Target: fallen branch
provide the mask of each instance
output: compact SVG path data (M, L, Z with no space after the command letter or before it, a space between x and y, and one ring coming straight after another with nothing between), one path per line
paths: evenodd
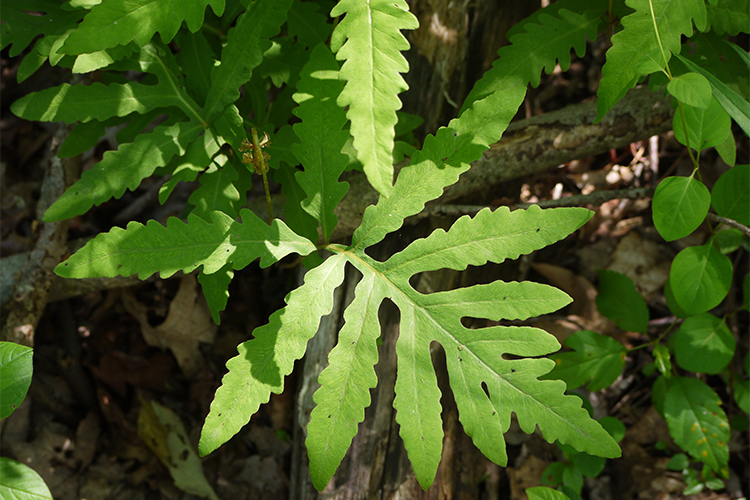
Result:
M553 112L512 123L500 141L492 146L460 179L458 183L447 188L443 196L428 205L426 214L435 207L509 180L550 171L570 161L603 153L665 132L671 128L672 110L667 99L644 88L633 90L624 98L597 124L592 124L597 111L595 100L575 105ZM354 173L346 179L350 185L349 191L336 210L339 222L332 239L345 242L359 225L366 207L377 202L378 196L361 173ZM51 274L50 300L58 300L99 290L133 285L139 281L136 277L122 278L94 278L79 280L65 280ZM18 271L18 260L29 260L25 257L14 256L0 259L0 281L3 289L13 285L13 277ZM265 199L255 199L248 205L260 218L269 217ZM284 196L277 195L272 198L274 211L283 213ZM8 300L4 292L0 299L3 305ZM422 215L411 219L416 220L426 215Z

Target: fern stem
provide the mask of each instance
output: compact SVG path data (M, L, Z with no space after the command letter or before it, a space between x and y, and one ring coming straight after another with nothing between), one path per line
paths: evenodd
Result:
M274 215L273 211L272 204L266 171L262 171L262 176L264 185L265 195L267 203L269 214L269 225L274 219Z

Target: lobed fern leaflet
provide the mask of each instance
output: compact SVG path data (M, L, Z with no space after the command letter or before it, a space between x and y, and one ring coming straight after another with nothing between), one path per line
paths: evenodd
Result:
M598 30L602 25L602 17L606 12L608 2L601 0L586 2L575 0L552 5L539 11L516 26L513 34L508 34L511 45L501 48L498 53L499 57L476 84L464 102L463 109L492 93L505 88L531 84L535 87L539 85L542 70L550 74L558 63L563 71L569 68L571 60L571 50L574 49L580 58L586 51L586 39L595 39ZM580 9L578 12L565 8Z
M338 65L329 49L323 45L318 45L313 51L307 64L303 69L294 99L300 106L293 111L295 115L302 120L292 128L301 141L292 146L292 151L304 168L304 172L298 172L295 176L299 185L307 195L301 202L302 208L313 217L320 225L324 239L327 243L338 221L334 209L346 194L349 184L338 180L348 164L348 157L340 152L349 138L349 133L342 129L346 122L345 111L336 104L336 98L344 85L338 78Z
M185 2L178 0L104 0L93 6L80 25L66 40L60 51L65 54L77 54L90 53L135 41L138 45L143 46L151 40L155 33L160 32L163 43L169 43L175 36L183 21L187 22L188 29L195 33L202 25L206 8L209 4L216 15L221 17L225 4L224 0L204 0Z
M68 259L55 268L56 274L68 278L128 276L138 274L139 278L145 279L157 272L163 277L169 277L178 271L191 272L202 265L204 273L213 274L231 262L234 269L241 269L260 256L261 267L267 267L291 253L306 255L315 250L315 246L308 240L297 235L276 218L270 226L249 210L243 209L240 213L242 223L219 211L210 212L211 223L191 213L186 223L172 216L165 227L151 219L145 226L136 222L129 222L127 229L116 228L98 235Z
M371 0L365 3L358 0L341 0L331 11L331 16L345 15L333 32L331 46L338 60L345 60L339 75L348 82L336 101L343 107L349 106L347 117L351 122L351 132L358 158L371 185L383 196L389 196L393 181L393 170L392 155L394 144L394 128L397 121L396 111L402 107L397 95L408 88L400 73L408 71L408 64L400 52L410 46L399 30L418 28L418 21L408 10L405 0Z

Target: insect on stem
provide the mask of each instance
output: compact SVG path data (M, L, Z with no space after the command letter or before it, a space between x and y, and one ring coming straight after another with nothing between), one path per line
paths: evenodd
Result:
M269 168L266 162L270 159L270 155L261 149L271 143L268 134L264 132L263 140L259 140L256 128L251 128L253 143L244 138L238 151L243 152L242 159L242 163L248 165L252 165L255 172L262 176L267 204L270 218L269 223L273 221L274 218L267 176Z

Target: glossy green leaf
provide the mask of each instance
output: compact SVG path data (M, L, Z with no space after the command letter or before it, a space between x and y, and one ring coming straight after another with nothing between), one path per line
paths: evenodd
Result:
M676 301L673 294L669 280L668 279L664 285L664 294L665 300L670 311L674 315L678 318L684 318L690 315L683 310L680 306Z
M336 54L336 59L345 61L341 68L340 77L346 84L337 101L339 106L348 108L347 117L351 123L351 129L358 160L362 163L369 182L382 195L388 197L393 183L393 172L392 155L394 140L394 127L397 121L396 111L402 107L397 95L408 88L400 73L408 72L408 63L401 53L410 47L401 30L413 30L419 26L417 19L410 13L408 4L403 0L371 0L367 2L356 0L340 0L331 12L332 17L344 15L343 19L338 23L331 37L331 48Z
M725 141L715 146L717 152L725 163L731 167L734 167L736 163L737 147L734 136L731 132Z
M705 463L710 469L724 477L728 477L728 446L730 431L726 415L720 406L720 399L711 388L697 378L673 377L666 381L666 391L663 408L664 416L669 428L670 434L678 445L695 459Z
M743 412L750 414L750 380L736 376L732 386L734 394L734 398L737 405Z
M617 326L626 331L640 332L644 333L648 330L649 312L645 301L636 290L631 279L617 272L601 270L597 272L599 277L599 292L596 299L597 307L600 313L613 321Z
M720 250L723 254L730 254L739 249L742 245L744 239L746 238L743 232L736 228L728 227L716 232L715 237L715 241Z
M571 462L575 467L584 477L593 478L597 477L603 470L606 464L606 459L601 457L591 455L584 453L577 453L571 457Z
M666 378L670 378L672 369L670 352L666 346L659 344L654 348L653 355L655 360L655 364L660 373Z
M677 304L689 314L696 314L708 311L719 304L727 294L731 283L732 273L732 264L728 257L724 255L710 242L704 245L685 248L674 258L670 272L670 284Z
M708 107L704 109L698 108L684 104L681 106L684 116L684 124L679 110L675 112L673 120L674 137L681 143L698 151L724 143L731 131L731 119L715 98L712 100ZM687 126L687 137L684 131Z
M626 431L625 425L618 418L606 416L599 419L598 421L607 432L612 436L615 441L619 442L625 437Z
M0 342L0 419L8 417L21 403L26 395L31 383L33 368L33 350L29 347L9 342Z
M612 384L620 375L624 366L626 350L620 343L610 337L590 331L585 330L576 333L567 338L564 343L574 351L555 354L551 358L557 363L554 368L544 379L559 379L565 381L570 391L588 383L587 389L591 391L598 391Z
M698 108L704 109L708 107L712 99L712 95L711 86L707 79L698 73L690 72L673 78L667 85L668 92L674 97L685 104Z
M682 324L675 334L674 343L675 359L680 367L689 371L713 374L719 373L729 362L734 355L735 347L735 340L724 320L707 313L703 313L688 317Z
M680 61L684 63L689 69L702 75L711 83L713 97L719 102L722 107L740 126L746 134L750 135L750 102L738 94L713 75L691 61L677 54L676 55Z
M47 486L37 472L25 465L6 457L0 457L0 498L11 500L54 500Z
M568 496L561 492L551 488L540 486L536 487L529 488L525 491L529 499L530 500L570 500Z
M711 196L704 184L692 177L671 176L665 179L659 183L655 192L652 205L654 224L660 235L667 241L671 241L685 237L694 232L707 216L711 201Z
M714 209L718 215L734 220L746 226L750 226L750 188L750 165L736 165L726 172L719 178L714 186L711 196L711 202Z

